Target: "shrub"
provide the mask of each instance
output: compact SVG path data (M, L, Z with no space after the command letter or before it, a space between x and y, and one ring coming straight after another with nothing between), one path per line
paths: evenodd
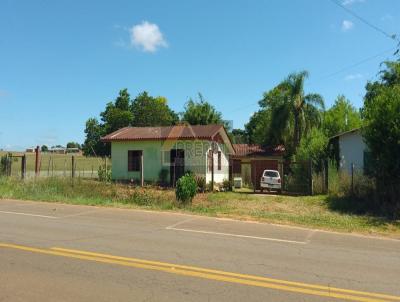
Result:
M111 181L111 168L110 166L100 165L98 169L98 177L100 181L107 182Z
M322 131L316 128L312 128L310 133L305 137L301 141L300 145L296 152L296 156L295 157L296 161L305 161L312 160L313 165L313 169L319 172L322 170L322 165L323 159L325 159L327 155L327 151L328 139Z
M381 205L385 207L392 208L393 216L400 215L400 143L400 120L399 116L400 108L400 61L394 62L385 62L386 68L380 72L381 78L377 81L368 83L366 87L367 92L364 99L364 106L362 110L362 114L364 121L364 126L362 130L363 136L368 147L371 159L376 168L371 170L376 181L376 186Z
M231 189L231 183L228 179L224 179L222 183L222 190L225 191L230 191Z
M199 176L195 176L196 183L197 185L198 191L203 193L204 192L205 192L207 188L206 181L205 177Z
M178 180L176 186L176 199L183 204L190 203L196 194L197 190L197 186L195 178L192 174L187 173Z

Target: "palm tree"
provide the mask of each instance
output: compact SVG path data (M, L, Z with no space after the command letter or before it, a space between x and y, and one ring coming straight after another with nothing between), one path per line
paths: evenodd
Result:
M270 102L275 104L272 117L271 124L274 129L280 129L279 132L284 133L291 133L291 136L293 151L295 151L299 145L303 135L309 132L312 127L320 125L321 119L321 112L324 111L324 102L322 96L314 93L306 94L304 92L304 82L308 75L308 71L302 71L302 72L290 74L284 81L277 86L279 93L274 93L274 100L270 100Z

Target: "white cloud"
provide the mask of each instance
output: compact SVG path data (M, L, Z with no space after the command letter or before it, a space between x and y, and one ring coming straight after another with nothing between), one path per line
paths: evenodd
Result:
M150 23L144 20L141 24L135 25L130 29L131 39L131 44L141 49L146 52L155 52L158 48L163 47L167 47L168 45L163 36L157 24Z
M344 6L351 5L357 3L362 3L366 1L364 0L343 0L342 3L342 5L346 5Z
M348 31L354 27L354 26L353 22L352 22L348 20L343 20L342 23L342 27L341 25L342 31Z
M343 78L347 81L351 81L363 78L363 75L359 73L355 74L350 74L344 77L346 78Z

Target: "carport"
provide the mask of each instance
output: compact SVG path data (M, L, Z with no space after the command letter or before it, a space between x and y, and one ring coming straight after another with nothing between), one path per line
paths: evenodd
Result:
M230 169L232 177L241 177L245 185L251 185L256 190L260 190L260 185L259 181L265 169L271 169L280 171L281 176L282 174L282 167L283 155L285 150L284 146L280 145L275 147L262 147L261 145L253 144L233 144L236 153L231 158L231 169Z

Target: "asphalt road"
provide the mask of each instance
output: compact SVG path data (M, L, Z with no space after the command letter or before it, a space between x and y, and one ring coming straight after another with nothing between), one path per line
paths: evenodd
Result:
M217 301L400 301L400 241L388 239L332 233L306 229L178 214L92 207L21 201L0 200L0 301Z

